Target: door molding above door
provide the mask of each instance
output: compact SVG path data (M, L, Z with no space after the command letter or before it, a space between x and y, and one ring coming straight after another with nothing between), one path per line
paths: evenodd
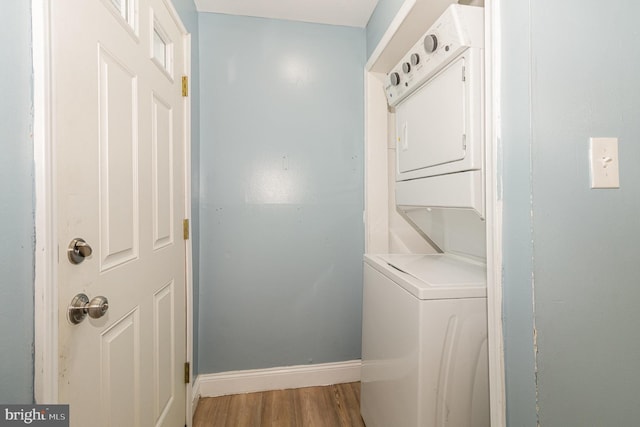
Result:
M57 266L59 257L56 201L57 188L55 178L56 153L52 143L53 114L51 63L51 0L32 0L33 88L34 122L33 128L35 181L35 260L34 299L34 397L36 403L58 404L58 295ZM192 252L191 239L186 242L186 346L187 361L193 363L193 299ZM185 138L184 155L185 212L188 219L191 215L191 97L184 97ZM185 51L185 68L188 79L191 80L191 37L170 0L162 0L182 34ZM191 426L193 374L186 388L186 419Z

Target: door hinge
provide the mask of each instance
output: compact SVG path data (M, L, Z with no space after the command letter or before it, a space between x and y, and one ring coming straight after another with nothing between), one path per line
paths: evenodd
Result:
M189 89L188 86L188 76L182 76L182 96L184 97L188 97L188 93Z
M184 219L183 222L183 238L184 240L188 240L189 238L190 230L189 219Z
M184 383L186 384L190 383L190 362L185 362L184 367Z
M465 82L466 80L466 67L462 67L462 81Z
M462 149L465 150L466 150L467 146L466 139L466 134L463 134L462 137Z

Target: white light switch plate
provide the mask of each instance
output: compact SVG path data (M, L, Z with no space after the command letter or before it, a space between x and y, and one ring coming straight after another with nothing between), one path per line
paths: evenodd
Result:
M590 148L589 152L590 160L590 168L591 188L619 188L619 169L618 146L618 138L590 138Z

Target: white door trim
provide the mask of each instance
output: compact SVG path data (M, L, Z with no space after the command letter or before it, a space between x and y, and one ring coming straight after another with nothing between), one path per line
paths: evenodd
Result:
M35 229L36 233L34 295L34 396L37 403L58 403L58 323L57 270L58 256L56 218L57 207L55 203L57 190L55 179L55 165L56 151L52 144L52 113L50 5L52 0L32 0L32 29L34 84L34 127L33 131L35 179ZM193 302L192 253L191 244L186 245L186 356L189 363L193 361ZM191 107L191 96L185 98L185 177L185 210L187 218L191 218ZM185 50L185 71L191 82L191 38L170 0L163 0L182 34ZM186 387L186 418L190 427L191 423L191 406L192 380Z
M488 312L489 372L491 427L506 427L506 398L503 325L503 285L502 281L503 251L503 240L502 236L503 220L502 186L500 181L502 174L500 134L501 124L501 61L500 0L485 0L485 139L486 143L485 156L486 171L487 245L487 275L488 285L487 294Z
M503 252L502 231L502 189L499 170L501 166L500 125L501 100L500 89L501 43L500 20L500 0L485 0L485 89L486 187L487 243L488 317L491 427L506 427L506 399L502 300L503 296L502 273L502 256ZM396 49L400 39L408 37L402 29L402 24L414 25L416 21L416 10L425 7L425 0L405 0L392 22L366 64L364 88L365 98L365 122L366 180L385 170L387 150L380 147L380 131L386 136L386 123L381 122L378 112L387 111L386 99L380 93L379 86L371 83L380 81L384 66L394 55L387 51L388 47ZM386 209L386 202L365 193L365 234L368 238L365 251L369 252L369 245L384 245L380 239L374 241L371 237L381 236L380 221L373 217L378 209ZM407 48L416 40L406 40Z
M58 304L57 289L57 239L55 195L55 151L52 146L51 98L50 17L50 0L32 0L32 21L34 85L33 99L34 105L34 127L33 131L35 174L35 230L36 234L35 255L34 311L34 395L37 403L58 403L58 341L57 308Z

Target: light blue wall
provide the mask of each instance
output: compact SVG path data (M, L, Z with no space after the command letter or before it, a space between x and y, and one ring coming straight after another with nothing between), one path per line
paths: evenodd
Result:
M637 387L640 383L638 327L640 323L638 276L640 271L637 243L640 239L640 143L640 85L637 75L640 68L640 44L634 42L640 35L637 22L640 6L633 2L535 1L521 0L503 3L503 116L505 231L505 336L507 371L507 403L509 426L536 426L535 407L537 403L539 424L544 427L635 426L640 418ZM588 142L590 136L611 136L620 138L620 190L595 190L589 189ZM531 342L533 323L530 316L535 302L536 349ZM537 349L537 373L533 370L531 353Z
M533 332L533 305L532 272L533 252L531 210L531 95L530 90L531 74L530 27L529 0L512 0L501 3L502 23L502 114L502 186L504 207L503 300L507 418L508 427L536 427L536 407Z
M34 267L34 219L33 184L32 95L31 23L30 1L16 0L2 3L3 24L0 28L0 63L2 67L0 82L0 161L0 234L2 238L0 250L0 403L31 403L33 399L33 301Z
M363 69L365 58L365 37L362 29L213 14L200 14L201 105L200 296L199 371L203 373L360 359L363 234Z
M369 58L378 44L382 37L405 0L379 0L366 26L366 56Z
M198 359L197 342L199 323L198 301L199 287L199 239L200 235L199 218L200 180L200 85L199 36L199 15L193 0L173 0L174 5L188 31L191 35L191 76L190 89L191 111L191 182L192 188L191 195L192 199L191 208L191 240L193 259L193 293L194 299L193 312L194 356L192 371L194 375L198 373Z
M533 139L532 144L535 317L538 334L538 375L540 424L545 427L636 426L640 419L640 400L638 390L640 382L640 249L640 91L640 28L638 24L640 4L636 2L563 1L541 0L531 2ZM620 139L620 190L589 189L588 142L590 136L612 136Z

